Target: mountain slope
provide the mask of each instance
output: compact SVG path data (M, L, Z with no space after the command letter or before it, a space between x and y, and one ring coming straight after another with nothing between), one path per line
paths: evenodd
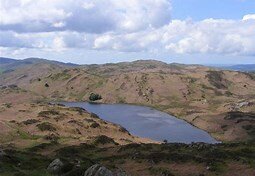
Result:
M254 134L247 126L254 126L253 115L248 116L244 113L254 112L255 82L255 77L253 74L231 71L218 70L202 66L196 65L167 64L162 62L154 61L137 61L129 63L124 63L97 65L89 65L72 68L68 68L49 64L41 64L33 65L28 68L17 69L15 72L3 74L0 78L0 84L4 85L9 84L16 84L24 89L45 97L50 100L81 101L87 101L92 92L100 94L103 98L100 102L109 103L122 103L139 104L153 107L171 114L183 119L196 126L209 132L215 137L220 140L227 141L236 141L254 139ZM227 118L230 112L235 112L237 111L242 112L239 118Z
M38 63L19 67L11 72L5 72L0 75L0 175L49 175L47 168L51 162L57 158L64 162L62 175L83 175L86 170L97 162L116 172L121 171L130 175L178 175L182 176L193 175L254 175L255 103L255 75L247 73L219 70L197 65L168 64L152 60L127 63L96 65L87 65L75 67L68 67L56 64L46 63ZM215 145L199 143L185 144L158 144L148 139L144 139L130 135L125 129L119 126L105 121L81 108L70 108L59 105L53 105L49 102L57 100L74 101L87 101L92 92L103 96L98 102L109 103L124 103L139 104L153 107L183 119L192 124L211 133L215 137L224 143Z

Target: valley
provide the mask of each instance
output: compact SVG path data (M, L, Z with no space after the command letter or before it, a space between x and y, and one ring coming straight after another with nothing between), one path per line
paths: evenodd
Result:
M254 138L244 128L249 122L254 122L252 116L245 118L245 113L251 112L255 111L254 96L255 98L255 76L251 73L219 70L197 65L191 65L169 64L157 61L135 61L137 62L99 65L88 65L70 68L65 66L43 63L34 64L21 68L9 73L2 75L0 79L0 85L16 85L23 89L30 91L37 95L40 95L48 101L88 101L91 93L96 93L102 96L102 99L96 102L107 103L122 103L142 105L148 106L173 115L188 122L199 128L208 132L215 138L221 141L240 141ZM228 113L233 111L243 113L244 118L238 124L236 119L227 119Z
M141 173L145 175L211 175L239 175L243 173L250 176L255 172L254 168L255 110L255 77L253 73L223 70L197 65L168 64L163 62L151 60L98 65L79 65L67 64L38 59L30 59L29 62L15 61L9 60L0 65L2 72L0 76L0 139L2 152L0 162L1 167L0 172L4 175L48 175L47 167L54 159L59 158L68 166L62 174L79 175L92 165L99 163L116 172L121 168L125 174L137 175ZM207 132L223 144L214 144L194 143L188 144L168 143L132 135L123 127L104 120L97 115L85 109L60 105L51 102L64 102L87 102L111 104L123 104L147 106L172 115L189 123L194 126ZM33 168L29 167L31 158L40 161ZM81 162L78 167L75 163L77 161Z

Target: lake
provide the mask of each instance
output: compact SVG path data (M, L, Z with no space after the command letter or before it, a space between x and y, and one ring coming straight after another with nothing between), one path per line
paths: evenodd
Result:
M85 109L90 112L97 114L101 119L120 125L125 128L133 135L141 137L148 138L158 141L168 140L168 142L189 143L195 142L214 143L218 143L218 141L213 138L206 132L202 130L197 128L186 122L168 114L151 108L149 107L132 105L122 104L99 104L84 102L62 102L60 103L70 107L80 107Z

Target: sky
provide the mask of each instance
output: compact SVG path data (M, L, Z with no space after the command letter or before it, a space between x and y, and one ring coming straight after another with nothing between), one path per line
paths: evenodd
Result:
M83 64L116 62L125 61L131 61L139 59L155 59L170 63L174 62L190 64L248 64L255 63L255 0L10 0L0 0L0 57L7 57L21 59L31 57L36 57L68 62Z

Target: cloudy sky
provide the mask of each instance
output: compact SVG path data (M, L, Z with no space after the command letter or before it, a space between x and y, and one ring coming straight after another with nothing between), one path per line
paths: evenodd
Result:
M100 63L124 61L129 61L139 59L156 59L168 62L214 64L255 63L255 0L0 0L0 56L16 58L39 57L67 62L84 63Z

